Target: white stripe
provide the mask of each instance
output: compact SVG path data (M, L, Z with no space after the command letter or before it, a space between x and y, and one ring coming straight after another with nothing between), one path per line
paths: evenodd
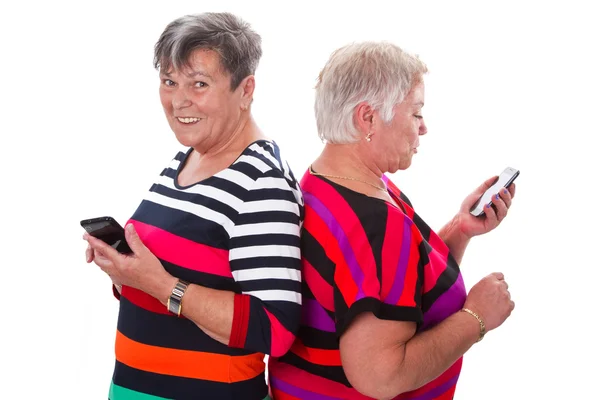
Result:
M256 183L251 190L268 189L279 189L287 191L292 191L292 189L286 180L282 177L262 177L257 179Z
M251 246L231 249L229 252L229 259L230 261L234 260L257 257L293 257L299 259L300 257L300 250L298 247L282 245L266 245L262 246Z
M243 292L243 294L251 295L260 299L263 301L287 301L296 303L301 305L301 294L296 292L283 290L262 290L258 291Z
M236 184L244 188L250 188L254 186L255 181L251 178L243 173L232 169L228 167L227 169L220 171L216 174L214 176L227 180Z
M187 193L199 194L226 204L237 210L241 208L243 204L243 201L227 192L215 187L203 184L198 184L185 189L179 189L174 186L174 180L164 175L159 177L157 183L169 188L172 189Z
M285 211L293 213L298 216L300 215L299 206L297 203L291 201L285 200L275 200L267 199L269 200L252 201L246 202L244 206L244 214L249 213L269 211Z
M256 156L243 155L241 156L240 156L236 162L236 164L239 162L243 162L251 165L263 173L268 171L272 169L271 166L267 165L264 161L257 158Z
M287 268L254 268L252 269L245 269L232 271L233 278L238 282L266 279L283 279L301 282L301 272L298 270Z
M168 166L168 168L170 168L174 170L177 170L181 162L179 160L173 159Z
M212 221L223 226L230 237L234 225L232 221L226 216L209 208L186 201L171 198L155 192L149 192L146 197L147 200L166 207L188 212L206 220Z
M266 234L287 234L297 236L299 236L300 229L298 224L278 222L269 222L267 223L259 223L253 224L237 225L232 237L239 237Z
M259 154L263 155L266 159L272 162L274 167L279 170L281 170L280 165L277 159L273 157L270 153L262 147L257 144L255 144L249 148Z

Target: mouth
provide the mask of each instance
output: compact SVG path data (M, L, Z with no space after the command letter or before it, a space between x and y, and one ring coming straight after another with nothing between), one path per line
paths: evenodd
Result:
M201 120L199 119L201 118L189 117L176 117L176 120L181 123L187 125L191 125L196 123Z

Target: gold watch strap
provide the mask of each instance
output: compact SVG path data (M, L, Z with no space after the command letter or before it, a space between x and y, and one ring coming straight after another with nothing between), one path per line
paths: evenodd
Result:
M170 312L179 316L181 315L182 301L183 296L189 284L188 282L182 280L178 280L178 281L173 289L171 294L167 302L167 307Z
M485 324L481 317L477 314L471 310L467 308L463 308L461 311L465 312L473 316L473 317L477 319L480 325L480 332L479 337L477 341L478 342L482 340L486 332L485 328Z

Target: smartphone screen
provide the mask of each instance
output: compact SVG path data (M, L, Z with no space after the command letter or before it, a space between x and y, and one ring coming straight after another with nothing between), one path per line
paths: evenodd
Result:
M500 174L498 180L489 188L485 192L470 210L471 214L477 216L484 214L484 208L487 204L491 204L492 196L498 193L504 188L508 187L516 178L519 174L519 171L513 168L508 167Z
M99 217L101 218L90 219L81 221L82 227L91 235L103 241L121 253L126 254L132 253L132 252L126 241L123 228L112 217Z

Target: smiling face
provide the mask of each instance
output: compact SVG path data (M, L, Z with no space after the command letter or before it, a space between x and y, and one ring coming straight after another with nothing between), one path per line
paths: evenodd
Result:
M402 102L394 107L394 116L391 122L385 124L378 116L372 144L376 146L376 154L379 154L378 159L378 163L382 163L381 170L393 173L399 170L407 169L411 164L413 155L417 153L417 149L419 145L419 137L427 133L427 129L422 115L421 110L424 105L424 85L421 81L414 85L412 89Z
M188 65L179 70L171 69L160 73L161 82L159 92L162 105L169 124L181 144L202 151L217 146L221 143L226 143L236 132L242 121L242 116L249 106L251 100L252 90L247 91L249 80L252 87L254 79L250 76L244 79L236 89L231 89L231 75L222 68L219 55L214 50L200 49L191 53Z

